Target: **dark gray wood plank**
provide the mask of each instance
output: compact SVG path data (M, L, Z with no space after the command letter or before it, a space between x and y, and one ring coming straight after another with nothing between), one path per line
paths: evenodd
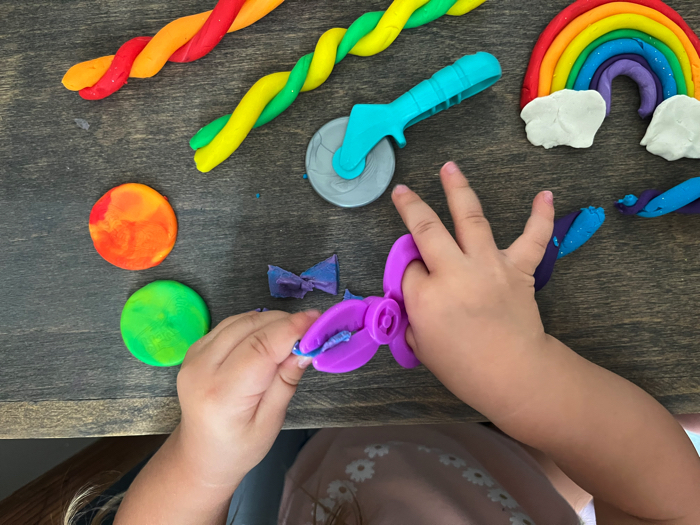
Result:
M174 369L149 368L133 359L120 341L119 316L124 302L136 289L156 279L176 279L196 289L208 303L214 321L260 306L289 310L330 307L339 299L315 292L302 302L270 299L265 274L268 262L299 272L335 252L340 256L342 285L359 294L379 293L385 257L393 241L405 231L387 194L366 208L345 211L323 202L303 178L306 144L321 124L348 113L354 103L386 103L464 54L485 50L500 58L505 77L489 91L416 125L407 132L408 147L397 151L396 183L410 184L449 222L436 171L449 158L461 165L480 195L500 246L507 246L523 228L532 198L541 189L553 189L560 214L588 205L605 206L608 222L586 247L559 262L553 279L537 297L547 329L584 356L643 386L674 412L700 411L700 353L696 342L700 284L698 217L670 216L654 220L621 217L612 208L613 199L651 187L666 189L698 173L697 161L665 162L638 146L647 124L635 115L639 98L631 81L616 80L613 109L591 150L540 150L527 143L518 107L520 86L533 44L546 23L570 2L547 0L535 4L514 0L491 0L463 18L447 17L402 34L390 48L375 57L347 57L319 90L303 94L281 117L253 132L236 154L209 175L196 171L187 141L198 128L232 109L251 84L262 75L291 68L297 58L311 50L324 29L347 26L365 11L386 8L390 0L289 0L254 26L229 36L208 56L193 64L169 64L153 79L133 80L113 97L94 103L62 88L60 77L75 62L113 53L128 37L153 34L171 19L211 8L213 1L140 2L136 0L1 2L3 30L0 39L0 136L0 437L116 435L170 431L178 419ZM333 376L309 371L290 409L288 427L466 420L481 417L455 400L425 369L403 371L384 348L368 366L352 374ZM93 249L86 224L91 206L109 188L131 180L149 185L168 196L179 218L180 233L174 250L161 266L142 272L121 271L101 259ZM700 4L691 0L673 0L670 4L700 31ZM80 117L91 123L87 132L73 122Z

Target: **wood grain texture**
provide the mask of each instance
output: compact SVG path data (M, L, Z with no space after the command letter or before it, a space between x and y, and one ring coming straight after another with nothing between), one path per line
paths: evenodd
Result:
M265 272L268 263L299 272L335 252L340 256L342 286L364 295L380 293L384 260L393 241L406 231L386 194L365 209L343 210L325 203L302 178L306 147L315 130L329 120L348 114L354 103L386 103L464 54L485 50L500 58L504 78L489 90L407 130L408 147L398 151L394 182L410 184L449 223L446 204L436 175L440 165L451 158L461 165L479 194L500 246L507 246L523 228L533 196L542 189L552 189L560 215L587 205L603 205L608 213L606 224L583 249L558 262L552 282L537 296L547 330L587 358L639 384L675 412L700 412L700 354L696 319L700 301L700 217L669 216L653 220L621 217L611 206L616 198L651 187L665 190L698 173L698 161L667 162L646 152L639 144L647 125L636 113L639 97L631 80L616 80L613 109L590 150L538 149L527 143L518 107L520 86L533 44L542 28L570 1L491 0L463 18L446 17L402 34L390 48L375 57L347 57L320 89L301 95L292 107L268 125L254 131L234 156L208 175L196 171L187 141L199 127L233 109L249 86L263 74L289 69L329 27L345 27L365 11L386 8L390 0L289 0L252 27L226 37L211 54L192 64L168 64L154 79L134 80L112 97L94 103L62 88L60 77L75 62L113 53L126 38L153 33L173 18L211 8L212 1L79 0L20 2L2 1L0 100L0 358L0 437L121 435L170 431L177 422L176 369L149 368L132 358L120 341L120 310L131 292L156 279L176 279L196 289L209 305L215 323L230 315L263 306L288 310L331 307L339 298L315 292L302 301L270 299ZM405 372L383 348L371 363L355 373L337 376L308 372L292 405L287 424L292 427L469 420L481 417L455 400L425 368ZM144 182L169 197L181 227L175 249L159 267L140 272L122 271L101 259L92 246L87 226L91 205L111 187L126 182ZM700 4L692 0L669 1L695 29L700 29ZM77 117L91 123L87 132L74 124Z
M164 441L166 436L133 436L125 438L104 438L86 448L15 492L0 502L0 525L56 525L63 522L63 517L70 502L77 494L87 487L93 487L101 491L108 487L157 450Z

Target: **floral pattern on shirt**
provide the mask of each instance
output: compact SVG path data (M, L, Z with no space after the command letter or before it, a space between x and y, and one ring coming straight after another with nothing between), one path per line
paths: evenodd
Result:
M356 486L351 481L345 480L335 480L330 483L327 489L328 496L333 500L341 502L352 502L357 490Z
M496 488L488 491L488 496L491 501L499 503L504 507L509 509L513 509L519 506L517 502L504 489L500 488Z
M493 479L482 471L478 469L470 467L465 471L461 475L473 484L480 486L493 487L495 483Z
M440 464L441 463L448 466L452 466L457 468L461 468L466 466L466 461L454 455L450 454L441 454L439 457Z
M316 510L316 521L324 521L333 510L335 505L344 502L351 503L356 496L358 488L353 482L361 483L374 477L376 463L371 459L378 459L390 453L390 447L395 447L401 445L408 445L408 443L394 441L383 444L373 444L366 446L363 451L369 459L362 458L353 461L346 466L345 473L349 476L349 480L335 480L328 485L327 492L329 497L319 501L325 508L319 505ZM527 514L513 511L519 507L516 500L491 477L489 473L482 469L467 466L467 462L463 459L454 454L446 453L441 449L428 447L424 445L417 445L417 450L421 452L436 455L439 462L444 465L461 469L467 467L462 473L462 477L471 484L484 488L486 497L495 504L499 505L502 510L510 510L509 525L537 525Z
M523 513L512 512L510 520L509 520L512 525L535 525L534 521L527 515Z
M364 452L368 455L370 459L377 457L382 457L389 453L389 446L382 444L373 444L364 449Z
M374 473L374 468L375 462L365 459L359 459L350 463L346 468L345 473L349 475L351 480L357 482L362 482L373 477Z
M324 498L315 503L312 509L312 515L316 522L325 522L335 506L336 503L330 498Z

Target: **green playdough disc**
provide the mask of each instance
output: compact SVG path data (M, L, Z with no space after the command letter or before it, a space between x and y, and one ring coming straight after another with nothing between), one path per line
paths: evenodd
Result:
M127 300L122 312L120 325L122 337L127 348L136 358L151 366L173 366L181 364L189 347L209 331L210 323L210 316L207 306L199 295L192 289L180 283L169 280L154 281L137 291Z

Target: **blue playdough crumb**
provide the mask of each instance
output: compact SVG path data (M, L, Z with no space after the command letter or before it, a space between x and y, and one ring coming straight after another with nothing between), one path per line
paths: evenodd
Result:
M308 176L305 172L303 175L303 179L308 179Z
M348 300L354 299L355 300L361 300L365 299L361 296L351 293L347 288L344 293L343 301Z
M259 199L260 197L260 193L256 193L256 198Z
M633 206L637 203L638 199L635 195L626 195L624 198L619 200L618 203L620 203L624 205L629 207Z

